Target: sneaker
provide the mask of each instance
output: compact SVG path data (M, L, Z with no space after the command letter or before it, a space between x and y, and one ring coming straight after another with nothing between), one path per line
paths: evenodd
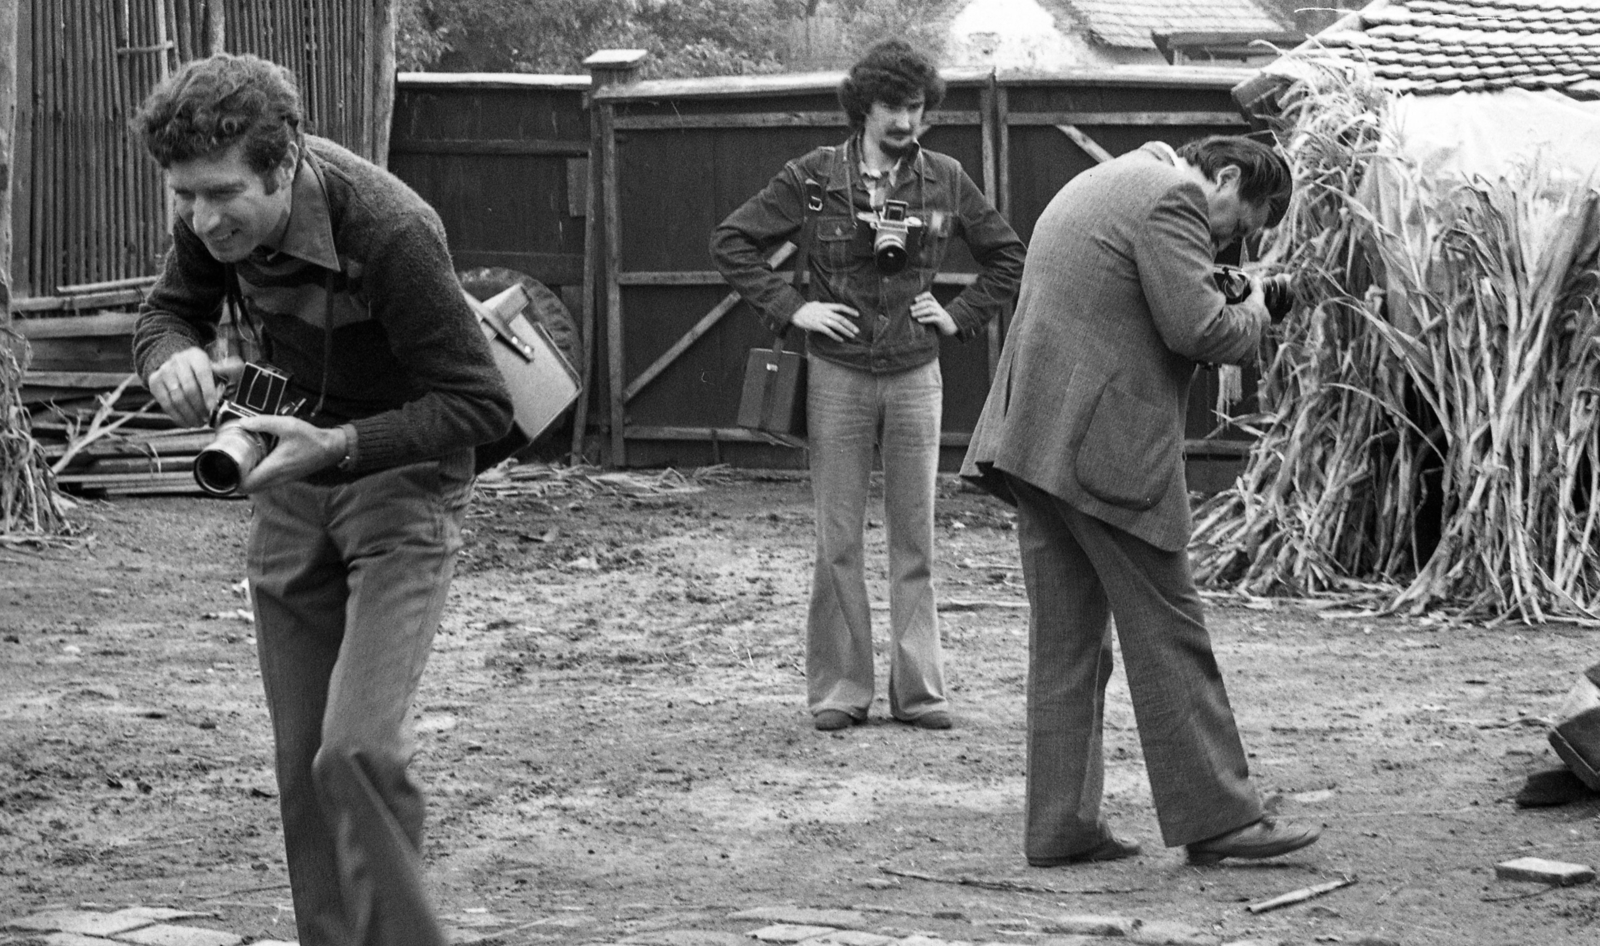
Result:
M1189 864L1202 866L1214 864L1227 857L1254 859L1274 857L1307 847L1320 838L1320 828L1313 826L1298 826L1280 825L1270 818L1263 818L1254 823L1209 839L1187 845L1188 860Z

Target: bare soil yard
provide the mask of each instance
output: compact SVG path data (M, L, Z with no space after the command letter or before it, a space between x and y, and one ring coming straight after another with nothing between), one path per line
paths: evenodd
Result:
M549 491L484 492L474 505L465 557L416 709L417 773L430 793L429 871L441 912L459 935L499 943L607 943L652 930L750 931L728 913L771 904L864 910L874 931L976 942L1050 943L1050 919L1068 913L1186 922L1230 941L1438 944L1600 943L1600 887L1553 888L1496 880L1492 865L1521 855L1600 863L1600 801L1520 810L1510 800L1530 771L1555 764L1542 727L1600 643L1592 632L1351 615L1294 602L1213 598L1212 629L1257 778L1287 817L1326 824L1322 843L1275 863L1195 869L1160 844L1125 686L1115 678L1108 735L1107 813L1147 851L1132 862L1056 870L1028 869L1020 852L1027 616L1008 509L944 480L938 519L942 618L958 728L939 734L889 722L880 704L867 727L816 733L803 707L801 631L810 576L810 486L800 477L721 474L684 493L569 477ZM75 549L0 550L0 922L55 904L164 905L213 913L224 926L257 938L294 938L251 624L239 615L247 502L149 497L84 504L76 514L90 538ZM1351 874L1357 883L1293 907L1252 915L1246 904ZM882 528L869 532L875 586L882 591Z

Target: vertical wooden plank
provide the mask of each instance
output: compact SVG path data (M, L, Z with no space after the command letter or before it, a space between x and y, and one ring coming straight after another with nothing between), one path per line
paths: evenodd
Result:
M114 248L118 222L113 215L111 178L115 165L109 128L111 116L110 88L107 78L113 58L106 37L104 17L105 0L85 0L88 29L83 33L89 53L85 70L88 90L86 116L90 123L91 138L90 151L91 200L90 217L92 221L90 248L92 255L86 268L91 282L107 281L125 275L117 271Z
M11 73L15 81L13 89L15 111L0 115L0 121L11 120L13 130L8 149L0 152L9 155L7 174L9 182L6 211L2 219L9 228L10 248L0 260L8 268L7 283L12 296L27 296L32 290L32 213L34 181L33 126L37 116L33 103L34 31L31 0L0 0L11 5L15 15L10 27L15 31L10 41L14 48L6 61L14 64Z
M998 207L999 183L996 143L997 84L995 72L992 68L980 94L979 122L982 148L983 178L983 188L990 201ZM986 326L987 364L988 378L991 382L996 375L1002 341L1003 315L990 320Z
M66 154L71 150L63 112L70 106L64 75L67 64L64 41L65 29L61 7L65 0L49 0L51 58L50 63L49 127L50 183L45 206L47 260L41 276L40 294L54 294L56 286L63 281L63 219L70 204L70 190L63 172L67 169Z
M13 169L15 165L15 119L17 103L18 0L0 0L0 327L9 327L11 320L10 306L12 278L10 265L13 229L11 219Z
M207 56L224 51L227 33L227 17L224 0L205 0L206 28L204 51Z
M584 270L581 291L581 333L582 363L579 367L580 377L580 395L574 410L571 450L572 462L583 462L589 403L592 395L595 349L595 319L597 259L600 240L601 192L602 165L599 144L602 139L599 111L590 102L590 148L586 164L588 176L586 191Z
M604 237L604 272L607 307L611 466L626 467L625 402L623 315L619 277L620 267L620 220L614 107L609 104L598 105L600 116L601 178Z

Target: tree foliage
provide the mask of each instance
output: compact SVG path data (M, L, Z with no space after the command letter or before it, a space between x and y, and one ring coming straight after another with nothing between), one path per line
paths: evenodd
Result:
M954 0L398 0L397 59L402 70L579 74L585 57L605 47L648 50L644 76L667 77L765 73L815 66L817 51L796 47L803 23L824 24L830 61L858 52L874 41L889 36L905 37L938 55L938 14Z

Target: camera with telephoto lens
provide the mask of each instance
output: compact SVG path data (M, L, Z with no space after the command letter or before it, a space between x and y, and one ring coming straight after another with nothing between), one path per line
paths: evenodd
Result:
M1272 322L1276 323L1282 320L1294 305L1295 297L1290 275L1285 273L1260 278L1263 304ZM1213 277L1218 289L1222 292L1228 304L1237 304L1248 298L1251 292L1251 275L1244 270L1234 266L1220 265L1213 270Z
M908 260L907 242L910 228L923 225L919 219L907 216L907 202L898 200L886 200L882 208L875 214L867 216L868 221L874 228L873 253L876 266L880 273L891 276L903 270Z
M212 414L211 424L216 431L215 439L198 453L193 465L193 474L198 485L210 495L225 496L236 493L242 480L275 446L275 437L242 428L237 422L245 418L266 415L292 415L301 407L302 401L286 402L289 377L269 365L253 362L246 365L230 397L223 397Z

